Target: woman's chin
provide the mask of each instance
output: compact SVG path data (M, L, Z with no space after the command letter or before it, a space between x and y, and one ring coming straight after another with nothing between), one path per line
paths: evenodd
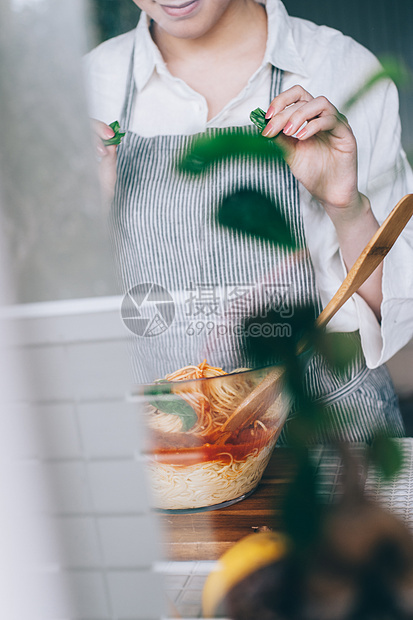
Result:
M162 2L157 2L152 5L152 10L149 14L156 23L155 32L157 27L164 33L168 35L180 39L197 39L211 33L221 22L222 16L227 12L229 7L234 4L234 0L162 0Z
M182 2L183 1L167 4L159 4L160 9L166 14L169 18L177 20L184 19L188 19L194 16L199 10L202 4L202 0L189 0Z

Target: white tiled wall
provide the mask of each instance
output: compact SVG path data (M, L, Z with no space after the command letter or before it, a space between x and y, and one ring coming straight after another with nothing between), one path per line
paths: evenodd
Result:
M128 334L120 319L120 298L97 299L35 304L10 308L4 321L16 329L16 343L7 353L8 359L25 368L29 379L27 387L15 386L19 397L10 406L10 415L19 417L28 437L22 436L24 475L38 508L52 517L60 538L60 554L48 557L48 565L53 567L53 580L68 583L73 603L72 620L155 620L164 614L161 575L153 570L154 562L161 560L155 516L150 513L148 491L142 460L143 431L140 422L138 404L129 402L126 397L134 389L127 348ZM42 500L41 487L49 483L52 499ZM40 432L40 443L34 445L29 436L32 428Z

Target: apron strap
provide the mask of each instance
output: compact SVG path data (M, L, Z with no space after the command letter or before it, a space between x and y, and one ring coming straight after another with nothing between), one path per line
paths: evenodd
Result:
M129 65L125 93L120 120L120 125L123 131L128 131L132 114L132 109L134 98L136 91L136 87L135 80L133 74L134 63L135 43L134 43L129 61Z
M281 91L281 85L283 74L282 70L272 65L271 81L270 88L270 103Z

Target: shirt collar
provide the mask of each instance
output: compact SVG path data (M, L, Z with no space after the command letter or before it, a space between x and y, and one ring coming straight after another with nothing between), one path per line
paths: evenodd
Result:
M151 37L150 30L150 20L146 13L142 12L136 29L134 47L134 77L136 86L138 91L143 89L149 80L155 68L161 73L166 70L166 65L158 48Z
M291 20L284 6L280 0L255 0L265 5L268 17L268 36L264 64L268 63L280 69L306 77L309 76L302 59L297 49L293 36ZM146 13L142 12L136 29L134 51L134 76L137 89L142 91L155 69L161 74L167 71L166 65L157 46L152 39L149 28L149 19Z
M268 21L268 35L267 44L264 61L269 63L278 68L304 77L308 77L308 73L296 46L293 35L292 21L283 4L280 0L269 0L263 1L259 1L266 6Z

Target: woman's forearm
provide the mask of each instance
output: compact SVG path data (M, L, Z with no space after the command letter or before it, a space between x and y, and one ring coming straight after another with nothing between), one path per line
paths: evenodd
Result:
M351 268L364 248L378 229L379 225L372 212L369 199L360 193L358 198L353 204L344 209L328 205L323 205L335 227L343 259L347 269ZM382 288L382 277L383 269L381 264L360 288L358 292L371 308L380 322L381 316Z

